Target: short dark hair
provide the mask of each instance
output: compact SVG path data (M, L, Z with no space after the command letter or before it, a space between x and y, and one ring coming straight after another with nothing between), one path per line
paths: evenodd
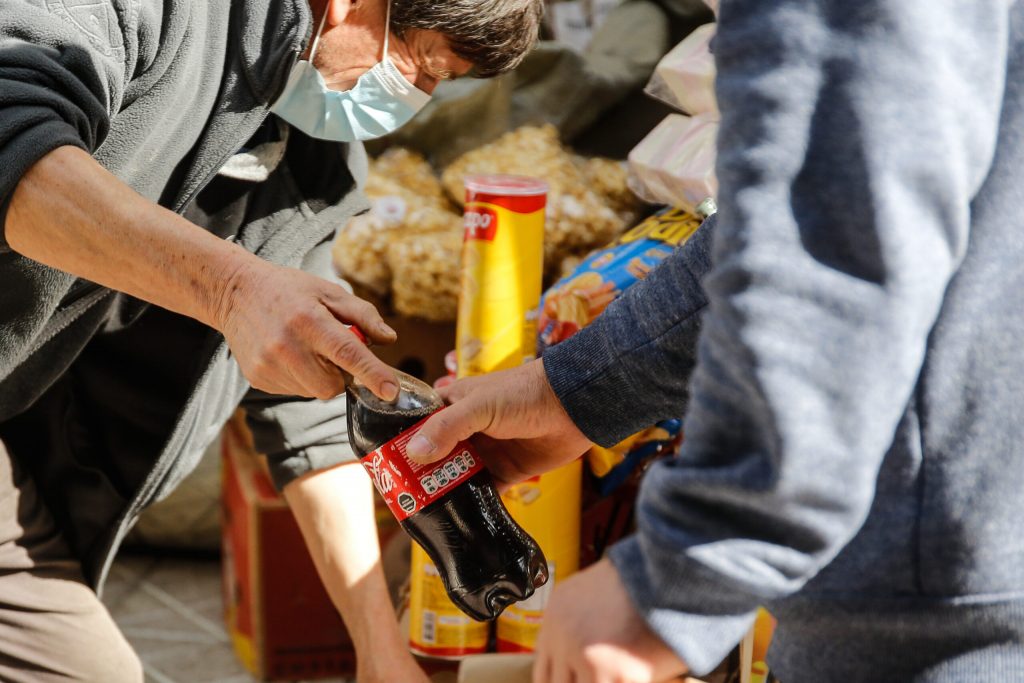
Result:
M474 65L473 75L482 78L495 76L509 71L517 67L537 41L544 12L544 0L392 0L392 28L400 38L409 29L434 30L446 36L453 52Z

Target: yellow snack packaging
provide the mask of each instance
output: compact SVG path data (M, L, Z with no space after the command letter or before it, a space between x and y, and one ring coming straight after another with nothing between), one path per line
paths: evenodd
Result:
M547 184L537 179L517 176L483 175L467 177L460 297L458 310L456 363L460 377L513 368L534 357L536 341L536 312L541 294ZM410 648L423 656L454 659L487 651L491 625L470 620L448 599L442 580L424 552L413 547L410 582ZM535 528L524 528L541 543L543 551L548 552Z

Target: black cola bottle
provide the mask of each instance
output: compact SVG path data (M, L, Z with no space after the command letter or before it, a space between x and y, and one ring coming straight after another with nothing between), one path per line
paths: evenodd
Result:
M350 443L406 532L422 547L435 565L452 602L469 616L482 622L496 618L508 605L528 598L548 580L548 565L538 544L511 518L500 497L490 475L465 443L442 461L423 468L404 459L404 446L410 435L409 429L445 406L439 395L425 383L399 372L400 394L394 402L383 401L356 380L347 387L347 414Z

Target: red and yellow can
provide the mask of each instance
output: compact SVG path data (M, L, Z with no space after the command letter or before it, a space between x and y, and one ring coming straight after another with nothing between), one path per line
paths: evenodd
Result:
M457 327L457 364L459 377L473 376L516 367L535 357L537 326L536 313L540 299L543 269L543 253L547 184L535 178L503 175L479 175L466 178L465 233L462 260L461 288Z
M549 564L549 580L527 600L510 606L498 617L496 628L498 652L530 652L534 650L547 602L554 586L578 571L580 560L580 540L582 460L576 460L568 465L511 487L502 497L512 517L539 543Z
M433 658L454 659L486 652L489 638L489 624L475 621L466 615L449 599L437 570L427 554L414 542L412 548L410 597L409 610L409 637L410 649L417 654Z
M456 358L446 358L446 367L456 366L458 377L473 376L515 367L535 357L537 314L542 286L543 248L547 186L543 181L521 176L484 175L466 178L465 228L457 332ZM440 577L425 552L413 545L410 582L410 648L420 655L453 659L487 651L491 625L472 621L449 600ZM510 511L516 518L515 504L509 502ZM527 636L516 637L515 642L528 640ZM578 518L580 504L577 496L576 513ZM545 552L549 550L538 537ZM536 537L535 529L526 529Z

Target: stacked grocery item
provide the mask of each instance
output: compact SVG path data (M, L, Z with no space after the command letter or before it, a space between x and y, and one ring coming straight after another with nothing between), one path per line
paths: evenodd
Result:
M544 178L549 187L544 243L545 281L557 279L564 263L575 264L591 250L603 246L637 221L644 207L629 188L625 164L607 159L578 157L560 143L557 129L549 126L519 128L456 159L438 176L423 156L404 148L390 148L371 162L365 191L373 205L369 212L354 218L340 230L334 249L334 262L344 278L379 297L390 297L394 310L400 314L440 322L453 322L457 315L463 220L463 180L470 174L525 174Z

